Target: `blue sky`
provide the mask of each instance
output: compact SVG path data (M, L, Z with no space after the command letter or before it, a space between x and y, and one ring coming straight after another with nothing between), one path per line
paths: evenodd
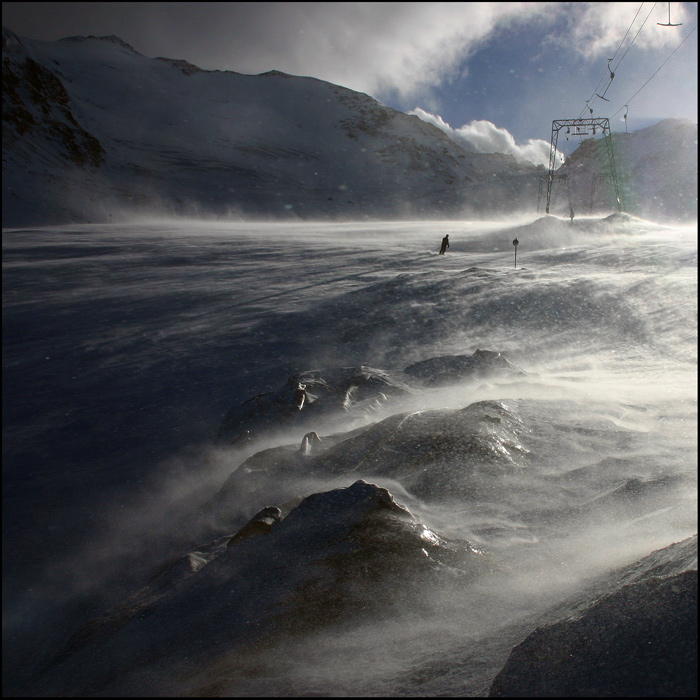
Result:
M610 117L613 131L626 129L623 114L628 113L627 127L630 132L667 118L687 118L697 123L697 4L670 3L671 20L683 26L663 27L656 23L668 21L669 3L461 3L457 2L379 3L9 3L3 3L3 25L24 37L51 41L73 35L117 35L145 55L184 59L203 68L255 74L273 70L315 77L370 94L385 105L416 114L484 151L512 152L516 157L541 158L547 153L553 119L588 117L587 99L595 117ZM616 74L606 93L609 103L593 96L607 87L609 57ZM557 144L568 153L578 144Z
M656 20L667 21L668 4L640 3L615 3L627 10L627 23L617 25L622 33L618 41L584 56L579 49L572 49L564 43L571 33L566 24L576 19L567 17L560 4L552 8L553 22L532 21L495 31L482 48L466 62L467 74L439 89L439 115L455 128L474 119L486 119L508 130L520 143L531 137L549 139L552 119L591 117L586 101L593 96L589 103L595 117L610 117L613 130L625 130L623 115L627 112L628 130L638 129L668 117L689 118L697 123L697 31L693 31L683 45L640 93L634 95L697 24L697 9L695 5L684 8L684 26L671 28L657 26ZM615 76L606 94L609 103L595 97L595 90L602 94L609 81L608 61L620 49L610 66L616 67ZM637 46L643 36L672 32L654 45ZM631 31L623 42L624 35L643 4ZM633 44L632 39L648 15L648 19Z

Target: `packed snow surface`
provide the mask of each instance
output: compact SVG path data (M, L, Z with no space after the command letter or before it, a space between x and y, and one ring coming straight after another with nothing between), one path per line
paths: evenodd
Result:
M553 607L591 587L601 599L614 572L697 533L697 231L616 214L607 217L372 223L239 223L175 220L3 230L3 680L5 693L19 695L485 695L515 648ZM436 254L446 232L452 245L445 256Z

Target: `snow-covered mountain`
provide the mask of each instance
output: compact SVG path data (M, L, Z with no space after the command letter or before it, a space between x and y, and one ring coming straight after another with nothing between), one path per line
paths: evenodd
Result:
M534 196L533 166L520 166L509 156L488 156L469 154L433 125L384 106L367 95L312 78L293 77L276 71L256 76L201 70L187 62L142 56L117 37L76 37L50 43L25 40L3 29L3 93L4 223L37 219L109 218L107 214L124 207L184 213L233 213L314 216L422 215L453 214L469 205L469 187L479 178L498 176L503 192L494 186L494 206L513 205L520 191L522 206ZM480 195L479 209L488 205Z
M145 57L117 37L73 37L54 42L28 41L3 28L3 226L110 219L136 212L228 216L380 218L490 216L535 209L542 169L503 154L470 153L432 124L384 106L367 95L309 77L295 77L274 71L260 75L244 75L228 71L204 71L186 61ZM630 198L644 213L689 218L696 208L697 158L688 145L697 134L697 125L681 123L682 138L669 143L665 127L629 135L629 191L645 194ZM647 158L664 148L663 166L650 171ZM647 207L647 198L663 199L661 207ZM586 172L605 166L592 163Z
M641 217L659 221L684 222L697 219L697 125L688 120L667 119L652 126L629 134L614 132L612 137L615 166L619 180L624 210ZM582 142L578 149L571 155L557 172L553 190L551 213L568 214L569 201L576 212L587 213L603 210L615 201L607 151L603 140L591 138Z

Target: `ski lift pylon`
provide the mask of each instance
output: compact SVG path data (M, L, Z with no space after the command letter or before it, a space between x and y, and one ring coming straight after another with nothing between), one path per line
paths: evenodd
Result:
M616 169L611 136L609 118L585 119L579 117L575 119L561 119L552 121L552 133L550 145L550 156L548 173L545 179L547 184L545 213L549 215L552 199L557 197L553 192L555 181L560 187L562 181L569 182L565 175L555 177L557 157L560 153L557 148L557 143L560 131L568 132L573 127L573 136L584 135L589 131L588 127L602 130L604 138L603 142L608 156L608 163L612 179L618 211L622 211L623 206L619 182ZM541 193L538 193L538 208Z

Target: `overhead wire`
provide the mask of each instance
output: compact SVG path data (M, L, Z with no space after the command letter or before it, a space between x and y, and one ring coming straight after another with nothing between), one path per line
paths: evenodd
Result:
M579 114L580 119L586 110L592 111L589 103L593 101L597 94L598 89L605 79L609 78L610 82L605 89L606 91L614 78L615 72L618 68L634 43L636 39L651 15L657 3L655 2L623 55L615 66L613 71L609 66L615 59L631 30L644 4L642 2L635 15L618 47L612 59L608 59L607 71L599 81L590 97L586 101L586 105Z
M613 57L610 61L614 60L623 44L630 32L644 4L642 1L634 17L620 43ZM586 103L587 105L594 97L600 86L607 77L609 73L606 71L600 79ZM580 119L586 108L584 108L579 115ZM608 67L609 69L610 62L608 62Z
M615 67L616 71L619 66L624 58L627 54L634 43L637 37L645 25L654 9L657 3L655 2L647 16L627 48L625 52Z
M664 66L681 47L697 28L697 23L688 33L681 42L659 67L641 87L636 91L632 97L626 100L625 104L612 115L612 117L616 116L624 107L629 105L629 104L642 90L659 72Z
M586 107L581 110L578 119L580 120L587 109L593 116L593 111L589 103L596 97L602 97L597 93L598 89L608 75L610 81L603 92L602 100L603 99L615 76L615 72L618 68L624 59L649 19L653 11L658 3L655 2L649 12L622 56L615 66L611 69L611 64L615 59L631 30L644 4L643 2L638 9L629 27L612 58L608 59L607 68L607 72L599 81L591 96L586 102ZM632 101L660 71L665 65L682 46L697 28L697 23L685 37L681 42L642 86L623 105L619 110L612 115L613 117L620 113L623 109L628 108ZM627 114L625 114L625 131L627 127L626 122ZM618 206L621 202L618 194ZM549 211L549 198L548 201L548 207L547 211ZM595 134L595 127L592 132Z
M614 61L631 29L645 2L642 2L635 15L617 49L611 60Z

